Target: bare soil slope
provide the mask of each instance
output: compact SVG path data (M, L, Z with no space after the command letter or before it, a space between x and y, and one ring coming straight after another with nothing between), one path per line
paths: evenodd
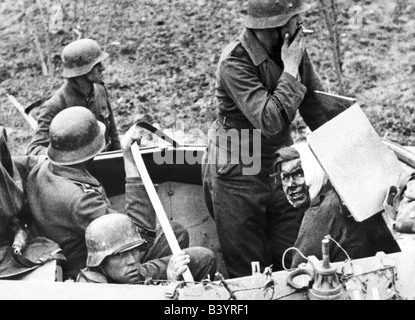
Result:
M206 132L209 125L215 118L214 81L216 65L222 49L230 41L236 38L241 31L243 18L246 13L246 2L238 0L151 0L137 1L133 0L59 1L55 0L21 1L3 0L0 5L0 125L7 127L13 153L23 154L32 134L29 127L7 99L6 94L12 94L25 106L50 96L62 83L60 53L64 45L75 39L79 32L98 41L111 55L107 63L106 82L121 133L125 131L137 115L145 115L164 128L184 130L186 142L195 142L197 138L196 128ZM339 13L338 20L340 33L345 87L345 95L356 97L378 133L402 144L415 145L414 101L415 53L415 0L338 0L337 4ZM329 39L320 8L320 1L312 0L313 9L304 16L308 28L314 29L316 33L308 38L308 49L327 91L338 93L338 87L333 65ZM47 33L44 22L51 17L47 10L60 2L64 4L63 19L56 33ZM51 58L49 66L54 74L43 76L38 52L33 41L34 35L38 36L42 48ZM302 138L305 127L301 119L296 118L293 133L296 139Z

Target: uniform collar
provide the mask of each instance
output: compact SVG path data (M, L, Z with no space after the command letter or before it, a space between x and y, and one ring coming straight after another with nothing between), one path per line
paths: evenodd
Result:
M87 268L80 270L79 275L82 279L82 277L89 283L111 283L109 278L105 276L99 268L95 267L87 267Z
M49 162L49 167L51 171L53 174L79 182L89 184L95 186L99 186L101 185L97 179L91 175L88 171L84 171L79 169L74 168L65 166L56 165Z
M242 32L238 39L246 50L247 51L255 66L257 66L264 62L265 60L270 59L270 58L264 47L263 47L254 34L250 29L246 28L242 31Z
M87 95L82 89L73 79L69 78L67 79L66 80L66 85L67 89L76 95L81 97L87 100L94 96L95 88L95 84L92 84L92 88L90 92Z
M334 191L332 187L332 185L330 181L328 181L323 187L319 193L318 196L311 200L310 207L312 207L320 205L324 200L327 195Z

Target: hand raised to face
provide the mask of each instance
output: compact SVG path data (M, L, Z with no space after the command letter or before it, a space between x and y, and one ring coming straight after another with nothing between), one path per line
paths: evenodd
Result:
M305 47L305 41L303 31L301 27L297 34L290 44L290 36L288 32L284 36L284 43L281 50L281 58L284 64L284 71L292 75L293 77L298 78L299 71L299 67L302 61L304 55Z

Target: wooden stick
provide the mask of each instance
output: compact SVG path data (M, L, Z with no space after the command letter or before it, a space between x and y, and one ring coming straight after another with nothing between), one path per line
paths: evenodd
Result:
M394 152L398 159L409 166L413 168L415 168L415 153L414 153L400 145L400 144L393 142L387 139L383 138L382 141L386 146Z
M168 219L162 204L156 190L150 177L147 169L142 157L138 144L134 143L131 147L132 153L137 167L149 197L156 213L158 219L163 230L169 245L174 255L182 251L179 245L170 223ZM193 276L188 268L187 270L183 275L184 280L187 282L194 282Z
M20 104L14 96L7 94L7 96L10 101L21 114L25 119L32 129L35 130L37 129L37 122L33 117L29 115L25 112L25 108Z

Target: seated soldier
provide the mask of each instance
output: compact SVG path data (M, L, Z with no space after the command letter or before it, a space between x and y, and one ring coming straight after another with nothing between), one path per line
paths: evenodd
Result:
M312 153L307 144L298 144L291 147L282 148L276 154L276 160L274 164L274 176L279 175L282 181L283 189L289 202L296 208L307 208L300 229L295 245L306 257L313 255L322 260L321 241L328 235L338 243L348 254L351 259L356 259L375 255L379 250L388 253L401 251L387 228L381 215L376 215L363 222L356 222L334 189L327 176ZM330 262L345 261L348 256L331 240L330 249ZM291 267L294 268L306 260L295 250Z
M91 111L82 107L71 107L60 112L53 120L50 127L50 144L48 148L48 160L34 168L31 172L28 179L28 198L33 217L31 228L35 234L45 236L61 245L68 264L63 265L64 280L76 278L80 270L86 267L87 249L85 242L85 230L92 221L104 215L117 212L111 209L109 200L102 185L87 170L88 165L105 147L105 126L95 118ZM141 235L151 245L141 256L142 263L152 259L165 256L171 253L164 236L160 229L156 231L156 217L152 206L136 168L130 147L133 140L140 138L135 130L130 130L124 137L122 149L123 153L126 177L126 213L131 217L138 228ZM182 249L189 245L189 236L187 232L181 225L171 224Z
M21 223L18 221L18 217L24 208L26 200L22 180L9 152L7 145L7 136L4 128L0 126L0 205L0 246L10 244L8 240L11 226L16 231L22 227Z
M36 157L26 157L12 158L8 149L6 132L3 127L0 127L0 279L8 279L26 273L39 267L47 261L54 259L59 260L64 259L57 244L45 238L31 238L24 222L29 214L27 204L25 190L24 172L36 163L44 159Z
M27 155L42 155L46 154L49 141L49 131L51 122L56 115L61 111L67 108L75 106L82 106L93 112L97 119L106 126L106 132L107 150L111 151L120 149L120 144L117 127L114 118L113 112L107 90L103 82L104 61L108 58L109 54L101 50L99 44L95 41L91 39L79 39L68 44L62 51L63 71L63 75L65 82L59 90L48 100L44 103L44 107L37 120L38 126L35 134L27 150Z
M182 274L189 268L195 281L200 281L209 277L213 280L216 269L215 255L207 249L194 247L185 249L179 254L171 255L148 261L144 263L140 262L142 246L146 242L140 235L131 219L127 216L122 214L108 214L93 221L86 230L86 243L88 251L87 268L81 271L76 282L135 284L145 284L149 281L166 280L177 281L182 279Z

